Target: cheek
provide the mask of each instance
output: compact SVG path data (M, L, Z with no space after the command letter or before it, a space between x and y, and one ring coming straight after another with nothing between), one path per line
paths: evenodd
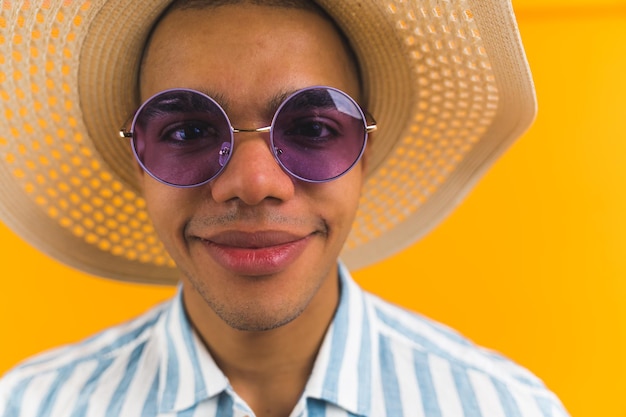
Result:
M157 232L160 237L166 244L177 235L180 235L179 230L182 230L188 210L191 205L185 189L180 189L162 184L147 175L144 175L141 182L143 191L143 195L146 202L147 210Z
M327 184L328 188L326 191L326 198L324 199L325 211L327 215L327 220L337 228L343 230L342 234L347 234L351 228L358 207L361 194L363 175L363 169L361 165L355 167L349 172L340 178Z

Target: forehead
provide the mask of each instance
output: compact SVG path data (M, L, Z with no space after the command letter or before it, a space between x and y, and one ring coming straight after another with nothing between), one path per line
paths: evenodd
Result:
M319 84L324 84L343 89L350 88L350 95L358 95L358 72L349 49L337 28L325 15L302 8L264 6L243 4L197 8L174 8L164 15L154 29L145 51L140 79L143 99L163 89L184 87L223 93L226 87L251 90L256 86L278 83L287 91Z

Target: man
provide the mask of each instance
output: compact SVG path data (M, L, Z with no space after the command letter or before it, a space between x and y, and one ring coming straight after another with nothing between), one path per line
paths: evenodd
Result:
M476 347L449 330L361 292L338 259L342 255L352 266L364 265L377 251L386 254L423 232L447 208L446 193L459 193L473 176L462 172L474 163L488 161L483 149L494 149L521 133L532 117L532 91L522 54L500 59L489 38L482 40L479 25L493 19L509 22L508 35L516 33L505 1L474 4L439 2L428 7L404 2L321 2L321 8L304 0L192 1L144 5L131 2L52 3L34 12L27 7L6 16L24 16L36 27L29 28L34 46L41 37L35 22L68 22L65 30L51 31L48 50L62 49L65 59L79 54L78 70L51 59L47 83L72 90L84 120L70 122L75 142L62 146L54 136L33 137L28 148L48 147L50 155L39 174L15 174L20 158L8 140L3 173L22 183L18 197L39 206L39 232L47 223L55 246L33 237L36 244L82 269L118 278L152 282L180 278L180 290L175 299L124 325L106 331L82 343L46 354L17 367L0 382L0 416L319 416L567 416L559 401L530 373L500 357ZM106 120L129 118L120 133L130 141L135 160L117 153ZM66 176L58 187L47 186L48 199L36 195L44 170L51 177ZM5 202L2 213L8 223L30 224L29 213L18 219ZM42 125L61 119L53 104ZM514 93L502 71L523 85ZM508 116L509 99L520 115ZM367 222L383 206L390 211ZM68 115L78 111L66 101ZM69 132L56 130L62 140ZM450 50L433 56L434 49ZM162 243L171 261L159 249Z

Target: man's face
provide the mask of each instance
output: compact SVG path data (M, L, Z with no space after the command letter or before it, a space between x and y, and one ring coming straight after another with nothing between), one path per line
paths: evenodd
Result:
M279 167L268 147L268 133L237 133L231 160L219 176L206 185L183 189L166 186L141 173L141 182L149 211L159 235L183 274L185 302L190 311L206 311L207 306L230 326L242 330L270 329L291 321L311 305L335 307L337 287L336 260L351 227L359 199L363 173L361 163L345 175L329 183L313 184L294 179ZM164 18L154 33L144 59L141 75L142 100L167 88L184 87L206 92L221 104L236 128L255 128L269 125L278 104L276 98L307 86L326 85L341 89L355 98L359 96L357 74L340 38L331 24L316 14L303 10L245 5L174 11Z

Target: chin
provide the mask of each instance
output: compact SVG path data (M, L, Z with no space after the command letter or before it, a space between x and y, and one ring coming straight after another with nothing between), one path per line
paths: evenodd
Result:
M237 311L226 311L214 308L215 313L230 327L236 330L251 332L263 332L273 330L289 324L300 316L304 309L288 312L282 312L278 313L265 311L257 309L244 308Z

